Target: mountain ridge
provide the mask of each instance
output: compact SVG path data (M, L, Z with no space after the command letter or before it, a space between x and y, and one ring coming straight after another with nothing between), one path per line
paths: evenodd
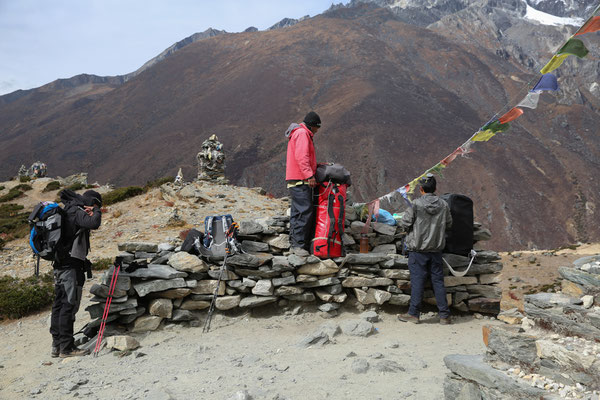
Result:
M203 140L215 132L225 145L228 178L238 185L260 186L277 195L284 195L285 140L283 133L290 122L299 120L311 108L322 115L323 129L315 139L319 160L344 163L352 171L354 200L369 200L402 186L449 154L506 104L518 98L525 83L533 78L535 63L549 57L551 47L559 44L572 28L542 27L520 18L518 9L490 8L490 1L473 4L426 27L404 23L393 11L370 3L337 8L284 29L219 35L189 44L116 88L90 85L86 91L67 87L0 105L0 144L9 151L0 157L0 171L13 175L24 160L43 159L56 174L67 175L82 169L90 172L90 179L123 184L139 183L161 175L173 174L182 166L186 177L195 176L195 156ZM509 133L496 136L492 142L478 144L470 158L457 160L445 172L439 190L465 193L474 199L478 216L495 232L492 245L501 250L527 247L554 248L577 240L586 241L600 237L599 228L592 223L600 189L593 178L600 168L597 158L600 144L594 134L600 101L584 77L598 73L595 63L569 59L559 71L559 81L565 89L557 95L544 94L537 112L527 112ZM598 52L598 46L589 41L592 52ZM54 148L41 147L51 139ZM531 36L531 44L520 39Z

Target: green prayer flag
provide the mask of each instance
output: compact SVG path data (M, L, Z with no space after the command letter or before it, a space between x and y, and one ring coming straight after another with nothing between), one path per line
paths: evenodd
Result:
M574 55L580 58L584 58L589 52L582 41L579 39L573 39L568 40L565 44L556 54L569 54Z
M446 165L445 165L440 162L436 165L428 170L427 173L437 174L438 175L442 177L443 177L442 170L446 168Z
M489 130L494 133L503 132L507 131L510 127L510 124L508 123L501 124L499 120L495 120L481 128L481 131L485 131Z

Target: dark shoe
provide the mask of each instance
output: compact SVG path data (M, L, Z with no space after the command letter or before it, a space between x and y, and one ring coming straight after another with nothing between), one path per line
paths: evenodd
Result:
M442 325L448 325L452 324L451 316L446 318L440 318L439 324L440 323Z
M52 346L51 351L51 356L52 358L56 358L59 357L59 348L54 346Z
M81 356L85 356L91 353L90 352L89 350L74 348L73 349L66 351L61 352L59 355L60 358L76 357Z
M420 322L419 318L408 313L403 313L405 314L398 314L398 320L402 321L403 322L410 322L414 324L419 324Z
M297 255L301 257L307 257L310 255L308 251L303 248L299 247L292 247L291 249L291 253Z

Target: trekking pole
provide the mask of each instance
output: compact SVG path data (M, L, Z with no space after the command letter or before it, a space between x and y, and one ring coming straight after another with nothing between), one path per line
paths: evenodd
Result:
M216 288L213 294L213 296L206 320L203 329L203 333L208 333L210 329L211 319L212 319L212 315L214 311L218 294L223 273L226 267L226 263L229 250L228 251L228 244L226 247L226 252L222 266L221 266Z
M113 296L116 287L118 276L121 266L121 262L115 262L114 268L109 288L109 293L105 305L98 335L97 340L93 354L95 356L97 356L100 350L103 336Z
M207 333L210 329L210 327L212 316L216 303L216 299L217 299L224 270L226 270L226 266L227 258L231 251L231 246L230 239L234 238L237 231L238 227L237 223L233 223L230 227L226 233L226 248L224 260L220 270L216 288L214 293L205 323L203 329L203 333Z

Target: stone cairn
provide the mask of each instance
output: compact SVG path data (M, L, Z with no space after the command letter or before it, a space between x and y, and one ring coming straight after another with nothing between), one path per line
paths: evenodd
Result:
M47 168L46 164L39 161L35 161L28 170L25 165L21 165L21 166L18 172L18 178L22 177L39 178L46 177L47 173Z
M446 365L451 371L445 379L444 388L446 399L555 399L561 398L598 400L600 392L600 255L576 260L572 266L558 268L562 279L562 293L541 293L524 296L524 316L515 309L506 312L522 325L488 326L483 327L483 340L487 347L487 354L478 356L464 355L450 355L445 358Z
M216 310L248 309L272 303L288 310L298 309L299 304L313 303L327 317L334 317L343 303L351 304L359 308L376 307L386 304L407 307L410 297L410 277L407 258L397 253L402 239L396 227L374 222L368 234L372 251L366 254L357 253L364 223L359 221L353 207L348 207L346 217L347 228L344 239L347 256L339 258L322 260L314 256L302 257L289 253L289 217L279 216L241 222L239 236L243 248L247 253L230 256L218 291ZM124 264L118 278L108 318L107 336L126 330L137 332L156 330L162 323L176 323L187 321L195 327L204 319L217 285L221 261L206 260L179 250L174 244L136 243L131 242L118 245ZM502 267L497 252L481 250L466 277L447 276L445 280L448 292L448 301L457 310L498 314L501 294L497 284ZM100 326L114 266L102 275L101 282L90 287L93 304L86 308L92 319L90 327ZM135 260L148 260L148 266L129 273L122 270ZM448 262L457 267L468 265L467 257L447 255ZM475 224L475 237L481 240L490 238L489 231ZM425 293L425 301L435 305L434 293L429 288Z
M221 183L227 183L225 176L225 156L222 143L218 139L217 135L213 135L202 143L202 150L197 154L198 168L197 180L215 181Z

